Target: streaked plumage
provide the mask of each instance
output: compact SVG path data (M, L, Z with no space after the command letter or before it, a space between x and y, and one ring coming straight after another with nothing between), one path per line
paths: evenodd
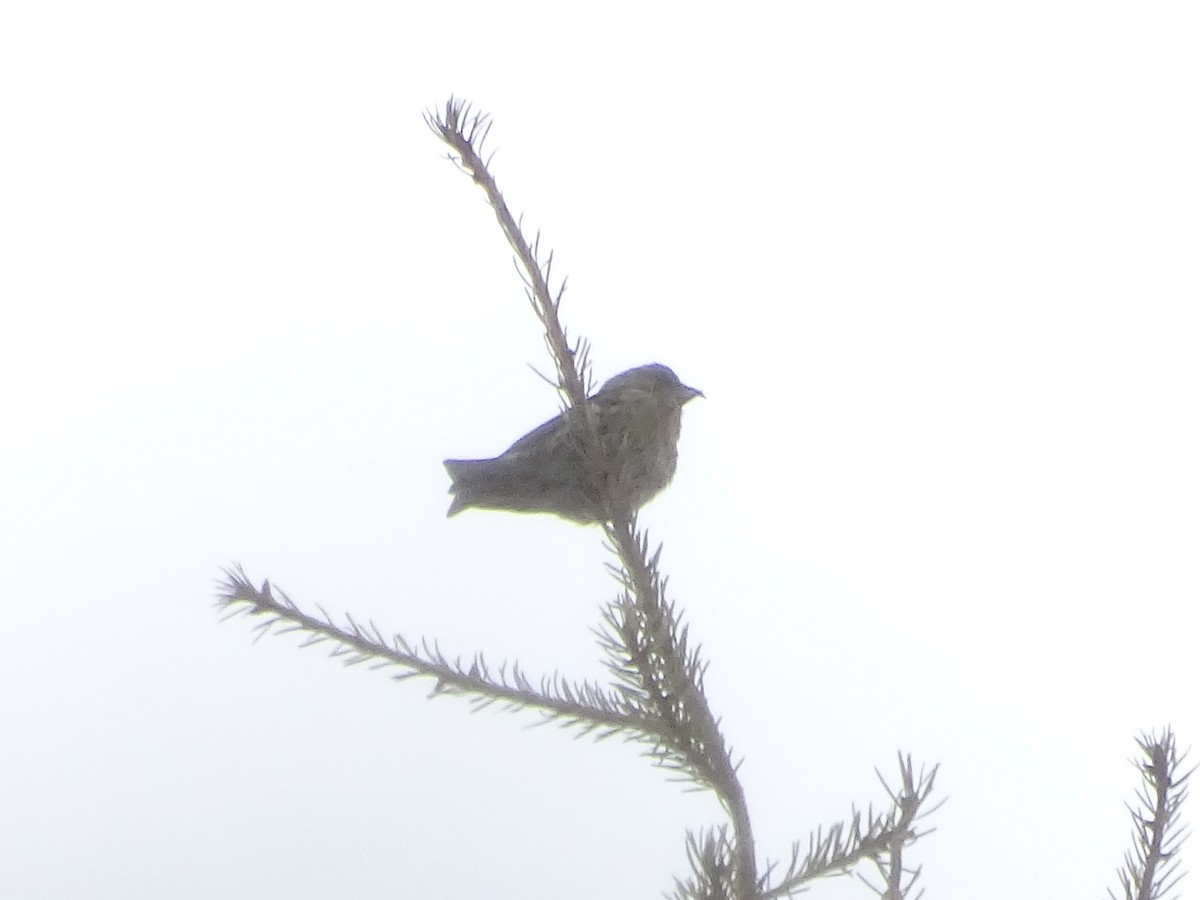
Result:
M630 369L613 377L588 399L601 437L602 463L609 486L607 492L585 461L577 432L570 425L583 419L578 411L564 412L525 435L497 458L480 460L446 460L444 464L452 480L449 517L469 507L526 512L548 512L581 524L609 519L604 497L612 497L621 508L614 512L635 511L666 487L675 473L682 406L702 392L682 384L671 369L658 363Z

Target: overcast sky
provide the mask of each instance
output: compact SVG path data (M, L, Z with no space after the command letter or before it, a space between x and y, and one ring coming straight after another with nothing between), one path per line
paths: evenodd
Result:
M710 700L739 756L762 861L787 857L791 842L885 796L873 771L894 772L897 749L941 770L937 831L910 851L931 897L1102 897L1127 847L1137 733L1173 724L1184 747L1199 739L1200 510L1200 119L1200 15L1194 5L1075 2L671 4L132 3L14 3L0 13L0 605L0 897L58 898L657 897L686 871L683 832L722 821L714 799L674 784L627 743L581 740L528 716L482 711L366 668L346 669L293 637L254 639L251 621L220 622L212 603L220 567L240 563L308 608L372 619L383 630L582 679L604 676L592 629L614 588L599 531L544 518L472 511L447 521L444 457L491 456L556 411L557 397L530 369L551 367L493 213L422 122L422 111L460 94L494 115L492 173L570 282L562 310L571 333L591 338L597 378L659 360L708 396L686 407L676 482L642 514L708 668ZM870 897L846 878L818 886L814 897Z

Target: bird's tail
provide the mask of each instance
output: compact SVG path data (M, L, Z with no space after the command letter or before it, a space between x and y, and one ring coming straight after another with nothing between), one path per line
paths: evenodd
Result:
M483 460L444 460L444 466L452 481L449 491L453 498L447 513L448 517L455 515L465 509L479 504L491 491L494 481L496 460L487 459Z

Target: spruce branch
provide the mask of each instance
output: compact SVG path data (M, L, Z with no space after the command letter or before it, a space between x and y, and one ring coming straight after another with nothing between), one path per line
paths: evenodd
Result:
M1163 900L1181 879L1179 850L1189 831L1180 822L1180 811L1188 792L1187 782L1196 767L1181 774L1179 770L1188 754L1177 754L1174 734L1168 726L1160 736L1144 733L1137 741L1145 759L1131 761L1141 772L1143 781L1137 792L1140 807L1127 806L1133 821L1133 849L1125 854L1125 866L1117 872L1125 900ZM1116 897L1110 889L1109 896Z
M649 753L654 760L715 791L733 820L734 879L740 897L751 897L757 880L753 832L745 797L729 753L702 691L701 677L705 666L697 654L686 651L686 630L662 592L665 586L656 569L660 551L648 556L649 537L636 529L636 514L618 501L612 473L606 470L599 434L583 389L589 346L581 340L572 348L558 313L565 285L552 295L549 284L552 253L543 266L539 261L540 233L531 244L522 234L482 156L482 146L490 130L490 118L452 96L440 113L427 112L426 123L451 149L450 158L482 187L524 274L528 297L541 323L560 378L559 387L570 406L583 411L578 443L606 489L605 538L621 564L615 570L624 590L604 615L613 640L603 640L613 672L622 684L624 697L632 709L656 721Z
M734 857L735 850L727 829L720 827L707 830L698 835L688 831L686 843L687 857L694 876L686 880L676 879L676 887L673 896L678 900L741 900L745 895L739 893L735 880L736 867Z
M435 641L411 642L396 634L387 639L374 624L348 618L338 626L323 609L318 616L302 611L286 594L266 581L257 589L239 565L223 571L217 605L230 616L243 614L257 619L257 634L299 632L304 646L326 643L344 663L392 669L397 680L426 676L434 681L433 695L462 695L475 709L498 703L508 710L533 710L552 721L601 738L615 735L647 745L646 755L681 779L717 795L730 823L686 837L692 878L675 883L679 900L770 900L799 892L813 879L848 872L866 859L875 862L887 886L875 892L890 900L905 898L920 872L904 869L902 850L918 837L913 824L938 806L925 810L937 771L915 773L910 759L901 758L901 789L888 792L893 806L886 814L852 812L850 819L811 836L806 854L795 844L790 865L772 887L773 865L759 877L750 815L736 763L703 691L707 665L667 591L667 580L659 568L662 544L651 553L649 534L638 528L635 508L620 501L621 485L603 451L594 411L587 397L591 393L590 346L585 339L570 340L559 313L567 282L552 290L553 251L543 255L540 232L530 242L509 209L482 153L491 125L489 117L452 96L441 111L426 113L426 123L450 148L449 157L483 189L511 248L529 301L540 323L557 372L555 386L565 407L571 410L571 435L595 479L606 546L616 559L609 567L621 588L604 609L601 624L596 630L614 684L574 683L555 673L533 681L514 663L494 670L478 652L467 660L446 658Z
M902 900L907 897L920 873L920 869L908 870L903 865L902 853L904 848L933 830L916 831L916 824L940 808L945 798L926 808L934 789L938 767L917 771L910 756L899 755L900 789L895 792L877 770L877 775L891 801L891 808L877 814L870 805L865 814L853 807L849 818L826 829L818 828L808 839L806 850L800 841L793 845L790 863L775 885L761 884L757 897L763 900L792 896L817 879L846 874L864 861L873 861L883 877L886 886L880 890L859 876L883 900ZM770 878L773 865L764 877L764 883Z
M625 689L625 695L642 714L654 716L660 724L659 733L666 736L651 753L657 762L678 771L684 778L714 791L729 815L733 826L732 844L741 896L750 896L756 877L753 830L743 788L737 776L737 768L705 696L703 680L706 667L698 648L688 649L688 630L665 593L666 580L657 569L663 546L649 554L649 537L630 520L607 525L606 536L621 565L613 570L623 589L605 610L604 620L608 631L602 643L608 657L609 669Z
M421 676L435 680L431 695L464 695L476 710L498 702L510 711L535 710L550 720L602 737L620 733L628 739L644 740L656 723L628 710L619 695L592 682L574 683L557 674L541 677L535 684L517 664L502 664L495 672L479 652L467 661L447 659L435 642L410 642L398 634L386 639L374 623L361 623L348 616L346 626L336 625L322 609L320 617L301 611L286 593L266 580L257 589L239 566L223 570L225 576L219 583L217 605L231 617L241 614L260 619L255 629L259 637L271 633L279 635L297 633L304 635L301 647L331 643L330 655L348 665L367 663L373 668L394 668L402 670L391 676L398 681Z
M541 236L539 231L532 242L526 239L488 168L491 156L485 161L481 154L492 124L489 115L473 110L470 103L452 96L440 112L427 111L424 119L432 131L452 149L448 157L483 189L504 234L515 254L519 272L525 284L527 298L543 326L548 348L556 365L559 387L570 406L583 407L590 388L590 346L584 338L571 342L558 314L566 283L565 279L554 293L549 286L554 259L552 250L541 262Z

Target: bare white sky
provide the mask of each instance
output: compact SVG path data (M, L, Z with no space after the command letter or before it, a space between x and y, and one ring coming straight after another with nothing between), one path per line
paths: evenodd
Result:
M644 512L679 603L708 658L711 699L739 753L763 857L785 856L792 841L882 796L872 768L892 772L897 749L942 766L938 831L914 850L931 897L1101 896L1126 850L1136 733L1172 723L1184 747L1197 740L1200 514L1200 219L1200 14L1191 3L1008 3L634 4L241 3L11 3L0 14L0 597L7 639L0 665L0 896L7 898L656 897L685 871L683 831L721 820L711 797L685 793L625 744L584 740L495 711L481 712L275 638L252 644L248 622L218 623L211 603L219 567L238 561L306 606L371 618L383 629L585 678L603 674L591 629L612 589L598 532L546 519L474 512L447 522L443 456L492 455L555 411L556 398L526 366L549 367L537 327L483 195L446 160L420 113L457 92L493 114L494 174L571 281L563 310L572 332L592 338L598 379L644 361L664 361L708 396L686 409L677 482ZM818 887L819 896L869 897L847 879Z

